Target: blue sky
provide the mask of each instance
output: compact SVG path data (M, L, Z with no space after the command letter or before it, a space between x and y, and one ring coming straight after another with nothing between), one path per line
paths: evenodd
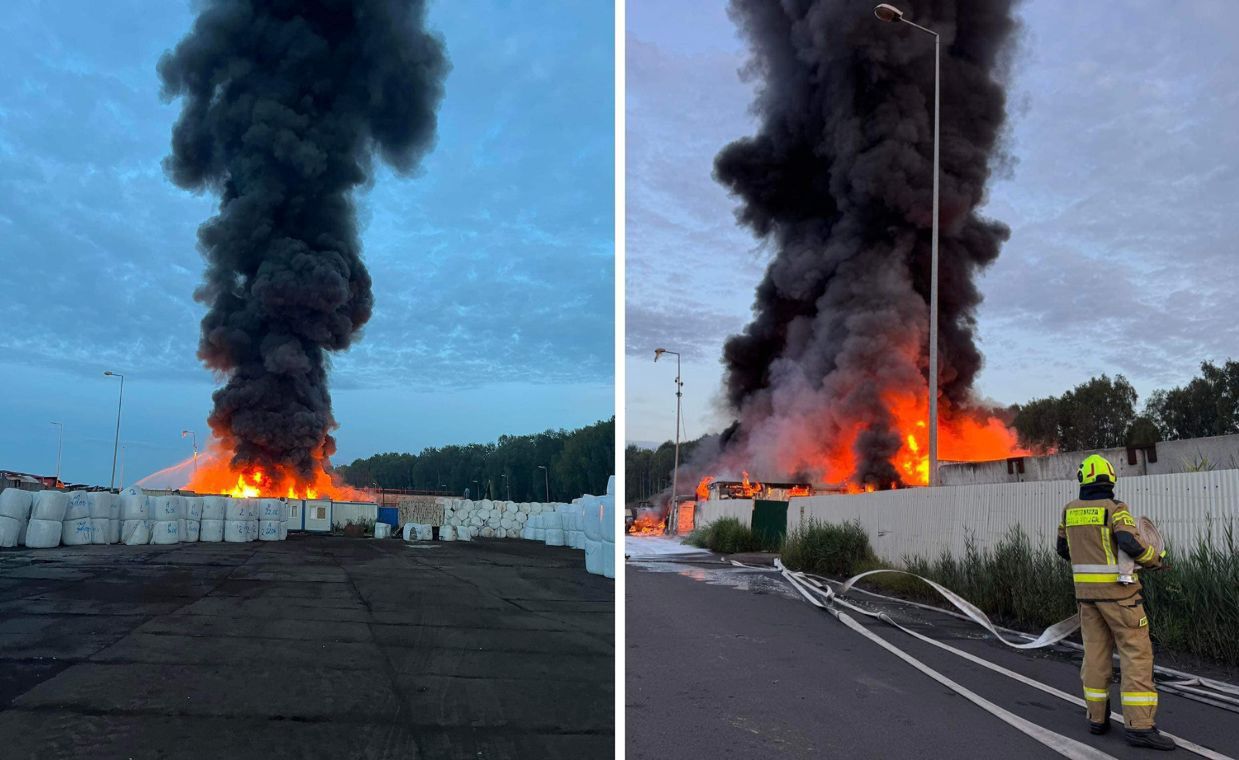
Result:
M1144 398L1153 389L1182 383L1197 372L1200 361L1239 358L1239 322L1236 316L1239 179L1239 55L1227 0L1185 0L1171 4L1149 0L1109 4L1038 0L1018 6L1024 34L1009 81L1008 148L1016 164L993 181L985 213L1011 225L1012 237L979 285L986 299L979 312L980 347L987 361L977 384L982 395L1006 404L1057 393L1102 372L1126 374ZM627 7L627 433L630 441L665 441L674 435L674 366L652 360L659 344L684 352L685 426L689 438L721 429L731 420L718 406L722 341L744 327L768 254L731 219L735 202L710 178L713 157L725 144L756 129L748 107L753 90L737 75L747 55L721 0L677 0L672 11L655 0L630 0Z
M577 426L613 415L613 9L609 3L474 1L432 3L428 25L443 35L452 65L439 118L438 144L414 178L399 178L383 167L359 201L364 254L375 283L376 310L359 343L335 359L332 380L340 463L377 452L493 439L502 434ZM0 5L0 261L6 278L0 316L0 468L50 473L56 464L56 420L65 422L63 477L72 481L105 483L109 480L118 387L105 369L126 373L123 439L126 483L189 455L179 431L194 428L203 438L215 380L194 357L203 307L191 299L203 266L194 244L197 226L215 212L216 198L186 193L170 184L160 168L180 104L160 102L155 63L193 23L189 2L111 1L105 14L95 2L9 0Z

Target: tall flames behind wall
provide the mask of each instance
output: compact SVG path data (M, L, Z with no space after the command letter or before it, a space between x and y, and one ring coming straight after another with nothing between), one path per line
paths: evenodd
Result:
M209 421L224 472L202 471L191 485L213 490L240 477L264 493L283 495L321 482L335 446L331 432L335 427L327 376L329 352L345 349L372 314L371 279L362 261L352 192L370 180L374 152L401 173L412 172L432 143L448 64L440 40L426 31L422 0L207 0L196 5L198 15L191 32L158 62L165 98L184 98L165 168L172 180L183 188L220 194L219 213L199 228L199 247L207 262L205 279L194 296L209 308L202 322L198 357L227 381L216 393Z
M715 175L741 202L736 214L775 254L756 292L753 322L725 345L726 393L738 423L723 436L712 469L737 472L743 467L768 477L805 477L877 489L927 481L928 351L934 64L934 38L904 24L886 24L873 17L872 3L847 0L732 0L730 11L752 47L745 73L757 80L758 133L728 145L716 158ZM941 33L940 458L977 459L1006 456L1016 445L1011 432L973 397L973 381L983 362L974 340L978 272L994 261L1009 232L1003 224L978 216L1005 119L1004 68L1016 27L1010 0L921 0L900 3L909 18Z

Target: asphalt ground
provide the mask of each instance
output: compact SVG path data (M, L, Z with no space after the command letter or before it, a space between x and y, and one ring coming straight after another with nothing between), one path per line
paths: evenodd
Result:
M634 759L801 757L889 758L893 757L1052 758L1061 756L895 657L797 596L778 574L725 567L709 556L656 557L628 563L626 600L627 652L627 757ZM967 688L1034 723L1097 748L1117 758L1146 758L1155 753L1127 746L1119 723L1105 737L1088 735L1082 709L917 640L880 621L857 618L872 631ZM945 615L905 607L901 621L925 634L1074 695L1080 692L1078 655L1057 651L1022 652L1002 646L976 627ZM1162 729L1227 755L1239 756L1239 715L1163 692L1157 720ZM1180 748L1176 757L1197 757Z
M293 534L286 542L64 547L47 550L0 550L0 757L5 758L537 758L606 758L614 755L614 581L585 573L581 552L529 542L484 540L467 543L420 543Z

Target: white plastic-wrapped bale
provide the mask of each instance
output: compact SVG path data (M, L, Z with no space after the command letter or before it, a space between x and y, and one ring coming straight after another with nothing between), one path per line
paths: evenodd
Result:
M242 521L224 521L224 541L231 543L241 543L249 541L248 521L240 520Z
M530 510L529 510L531 514L539 514L543 512L544 508L543 504L539 503L531 503L530 506Z
M226 504L231 500L226 497L218 496L207 496L202 498L202 508L200 520L217 520L221 521L225 519Z
M199 522L199 531L198 540L201 542L221 542L224 538L225 524L224 520L205 519Z
M280 540L280 526L281 524L279 520L261 520L259 523L259 540L264 541L276 541Z
M88 491L81 490L77 490L68 492L65 512L62 521L74 521L91 517L91 503Z
M495 530L490 527L482 527L478 534L480 537L487 538L491 538L495 537Z
M30 519L33 500L33 493L15 488L8 488L0 492L0 517L5 517L15 521L24 522Z
M469 526L461 526L456 529L455 534L456 532L455 540L467 542L472 540L474 533L474 529Z
M197 542L200 540L201 526L201 522L194 520L185 520L186 530L186 534L181 536L181 542Z
M31 492L13 488L0 491L0 547L15 547L24 543L24 537L28 520L30 519L33 497Z
M283 501L279 499L269 498L259 499L256 506L257 516L260 521L280 521L285 510L285 506Z
M134 520L121 520L121 542L127 545L145 545L150 543L150 530L147 520L136 519Z
M149 520L151 507L150 501L141 488L134 486L125 489L121 492L118 498L120 505L120 513L119 517L122 521ZM122 534L126 533L122 527Z
M167 520L158 520L154 521L151 531L151 544L164 545L177 544L180 540L180 535L179 531L180 523L179 519L171 519Z
M439 537L441 541L456 541L456 531L454 526L441 526L439 533Z
M6 516L0 515L0 548L10 548L18 546L20 540L22 536L22 530L26 523L26 520L19 520Z
M30 548L52 548L59 545L63 530L63 521L37 518L31 518L27 524L24 545ZM38 508L38 500L36 499L34 507Z
M62 521L61 544L67 546L78 546L91 544L93 540L93 527L91 518L85 517L76 519Z
M68 505L68 494L64 492L44 490L34 493L32 504L31 519L49 522L62 522L65 518ZM50 530L46 528L39 528L40 532Z
M152 498L151 519L156 522L178 521L179 517L179 511L178 504L173 501L175 497L167 495L162 496L157 496Z

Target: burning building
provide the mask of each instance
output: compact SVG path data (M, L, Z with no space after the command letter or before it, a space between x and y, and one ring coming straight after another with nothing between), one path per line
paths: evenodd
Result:
M940 459L960 461L1001 458L1016 452L1016 439L1002 418L974 395L973 383L982 363L975 339L978 273L994 261L1009 233L1004 225L979 214L992 168L1005 160L999 144L1005 119L1004 73L1016 29L1011 0L944 0L907 6L909 17L941 33L940 367L927 366L933 167L934 40L909 28L877 22L868 6L840 0L731 0L730 13L750 43L751 55L745 71L757 81L757 133L728 145L715 159L715 177L740 201L736 215L774 254L755 295L753 321L724 347L726 400L737 421L689 471L738 474L745 468L766 477L817 483L845 483L850 490L897 487L928 482L928 372L939 372Z
M307 496L331 493L330 458L335 450L333 413L328 384L329 355L348 347L372 314L371 278L362 260L353 191L371 180L374 153L405 175L413 171L432 144L448 65L441 41L426 30L423 0L308 0L292 3L275 0L207 0L199 4L193 30L158 62L165 97L184 101L164 170L177 185L196 192L209 191L220 196L219 213L199 227L199 248L207 263L205 277L194 297L208 308L202 321L198 357L223 380L208 421L213 434L211 449L187 484L196 491L242 495Z

